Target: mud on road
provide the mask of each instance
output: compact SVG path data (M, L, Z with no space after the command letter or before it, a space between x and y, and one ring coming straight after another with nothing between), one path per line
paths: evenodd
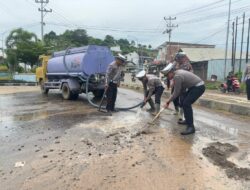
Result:
M195 114L196 118L197 134L186 137L179 136L184 127L176 125L177 118L166 110L161 117L146 135L137 132L142 130L153 117L144 111L138 114L137 110L116 113L110 117L98 112L88 104L86 98L82 95L78 101L64 101L56 90L47 96L42 96L37 89L35 91L12 93L0 95L0 117L0 178L1 188L8 190L25 189L80 189L141 189L145 190L160 189L249 189L250 185L249 178L241 175L230 175L229 170L233 171L242 168L249 170L250 164L249 132L248 121L237 120L205 110L196 109ZM117 104L133 105L141 100L141 95L132 91L120 89ZM218 157L227 163L233 163L223 167Z

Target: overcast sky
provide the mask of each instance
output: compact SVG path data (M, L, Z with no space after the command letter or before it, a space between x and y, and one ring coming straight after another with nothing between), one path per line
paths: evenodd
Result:
M203 43L214 44L222 48L224 47L226 35L226 27L228 7L229 0L50 0L49 4L45 8L52 9L53 13L48 13L45 17L46 26L45 27L45 34L52 30L59 34L63 32L67 29L73 29L82 28L86 29L88 34L94 37L103 39L105 35L109 34L113 36L117 39L122 38L126 38L142 44L150 44L154 47L159 46L168 39L167 34L162 34L166 28L166 24L163 18L171 16L178 18L172 22L179 25L179 26L173 30L172 37L172 41L198 43ZM40 13L38 10L40 4L35 3L35 0L0 0L0 33L2 37L6 37L11 29L22 27L26 30L36 33L39 37L41 36L40 27ZM250 0L232 0L232 21L237 16L242 17L244 10L246 13L247 20L250 16ZM246 23L245 33L246 35L248 25ZM241 35L241 23L239 30ZM239 22L242 23L242 18Z

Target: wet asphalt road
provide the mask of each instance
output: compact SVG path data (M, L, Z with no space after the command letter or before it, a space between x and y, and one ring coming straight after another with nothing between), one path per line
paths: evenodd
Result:
M196 134L184 137L179 134L184 128L176 124L177 118L167 109L152 128L152 134L136 136L137 132L153 118L145 111L140 112L136 109L131 111L114 113L112 117L99 112L88 104L86 97L82 96L76 101L64 101L59 92L54 91L47 96L42 96L39 91L0 95L0 144L0 183L2 189L141 189L166 189L166 184L171 189L250 189L250 184L248 180L229 178L223 168L216 166L202 154L202 149L213 142L229 143L235 146L240 150L230 155L228 159L239 167L250 168L250 131L249 118L241 118L235 115L196 108L194 112L195 118ZM120 89L117 101L117 106L124 107L136 104L143 98L141 94L130 90ZM15 167L16 162L23 162L24 166Z

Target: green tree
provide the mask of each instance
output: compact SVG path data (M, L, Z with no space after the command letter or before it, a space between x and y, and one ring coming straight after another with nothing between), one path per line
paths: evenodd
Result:
M88 39L88 44L91 45L103 45L103 40L89 36Z
M78 29L76 30L67 30L62 34L61 38L66 41L70 43L71 45L79 47L80 46L88 45L88 39L87 32L83 29Z
M126 54L132 52L133 50L128 40L126 39L119 39L117 42L118 46L119 44L121 48L123 54Z
M58 38L59 38L55 32L53 31L49 32L49 33L44 35L44 39L45 47L47 50L47 51L51 52L52 50L52 52L56 50L58 46Z
M106 35L104 41L103 40L103 45L106 46L111 47L116 45L116 42L113 36L109 35Z
M136 44L134 40L132 40L130 44L131 44L131 46L135 47Z
M7 56L7 60L6 60L10 69L11 72L15 72L18 66L17 55L16 56L16 51L12 49L7 49L6 52Z
M16 68L17 61L22 62L26 64L30 64L32 66L37 62L38 58L39 55L44 53L44 48L42 43L38 41L37 36L33 33L26 31L21 28L19 28L11 31L6 40L6 43L7 51L6 51L8 59L10 65L12 65L11 68L15 70Z

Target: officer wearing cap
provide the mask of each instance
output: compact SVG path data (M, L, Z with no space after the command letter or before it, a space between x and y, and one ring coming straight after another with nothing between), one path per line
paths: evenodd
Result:
M119 87L121 78L122 69L126 62L126 58L123 55L119 54L117 55L115 61L112 62L108 67L106 73L106 81L105 85L106 89L107 102L106 109L108 113L114 112L118 110L115 109L115 103L117 95L117 87Z
M170 62L161 72L165 75L166 75L168 79L172 80L173 78L174 86L174 91L170 98L167 101L165 106L166 108L169 106L170 102L180 95L183 91L187 91L184 95L183 100L183 104L184 116L185 120L183 121L178 121L179 124L187 125L187 127L185 131L180 134L184 135L188 135L194 133L195 133L195 128L193 122L193 115L192 104L203 94L205 90L204 81L202 81L199 77L192 73L188 71L182 70L175 70L175 65L171 63Z
M192 65L191 65L189 60L185 52L181 51L178 51L175 55L174 61L175 59L176 64L175 68L176 70L181 69L188 71L193 72L193 70ZM179 120L182 120L183 118L183 111L182 106L183 96L182 94L175 99L173 101L175 108L176 112L179 116ZM171 93L173 93L174 88L173 87Z
M175 61L177 62L176 66L176 70L178 69L182 69L188 71L193 72L193 70L192 65L191 65L189 60L185 52L180 51L176 53L175 57Z
M136 78L137 78L142 82L144 91L144 102L142 106L143 107L148 102L151 108L147 111L154 113L152 112L158 113L160 110L161 97L163 93L164 89L164 88L160 79L154 75L148 74L143 70L144 71L140 71L136 76ZM154 93L155 95L155 105L151 97Z

